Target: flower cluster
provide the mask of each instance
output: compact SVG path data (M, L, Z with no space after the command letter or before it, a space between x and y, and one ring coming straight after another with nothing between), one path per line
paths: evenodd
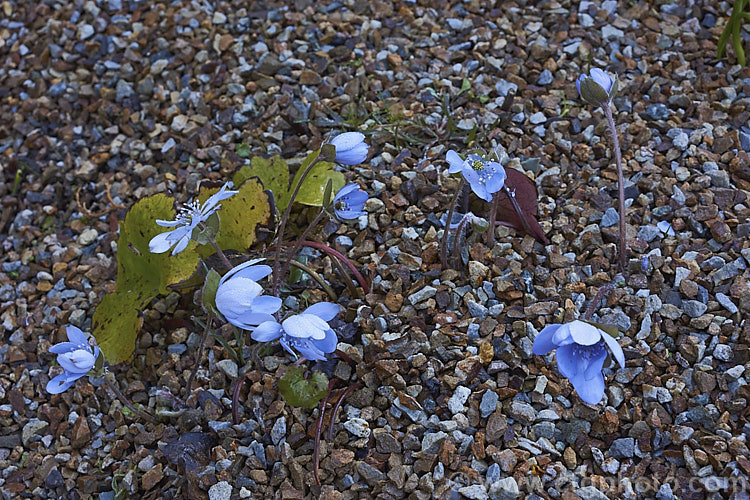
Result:
M368 198L367 193L358 189L358 184L348 184L340 189L334 197L332 204L334 212L337 218L341 220L348 220L355 219L365 214L364 206Z
M563 375L569 379L583 401L590 404L596 404L600 402L604 393L605 387L602 369L607 355L606 344L621 367L625 367L624 353L617 341L607 333L589 323L577 320L567 324L547 325L535 339L532 350L536 355L543 355L557 348L557 360L558 368Z
M493 161L489 161L476 154L469 154L466 159L462 159L455 151L451 150L446 154L446 159L449 164L449 173L456 173L460 172L468 183L475 194L484 200L488 202L492 200L492 195L502 189L506 178L506 174L505 170L501 164Z
M194 231L221 207L220 202L232 196L238 192L229 190L229 183L225 183L219 191L211 196L202 204L196 201L191 202L181 209L174 221L156 220L158 226L174 228L170 231L161 233L152 238L149 243L149 250L153 253L163 253L169 251L173 246L172 255L176 255L185 249L189 243Z
M93 369L100 352L99 347L90 345L85 334L75 326L69 325L65 330L69 341L53 345L49 351L57 355L57 361L64 371L49 381L46 387L46 391L52 394L58 394L70 388L76 380L84 376Z
M231 269L220 280L215 299L217 308L228 322L240 328L249 329L262 323L273 319L273 315L280 309L282 302L280 298L261 294L265 291L257 282L273 272L268 265L255 265L263 259L254 259Z
M335 161L341 164L348 165L356 165L364 162L368 154L369 147L364 141L365 137L362 133L356 132L347 132L336 136L331 140L330 144L336 148L336 152Z
M339 314L339 305L322 301L309 307L300 314L290 316L279 323L273 320L262 323L252 331L251 337L256 341L265 342L279 339L281 345L292 355L296 356L295 349L308 360L326 360L325 355L335 351L337 343L337 336L327 323Z

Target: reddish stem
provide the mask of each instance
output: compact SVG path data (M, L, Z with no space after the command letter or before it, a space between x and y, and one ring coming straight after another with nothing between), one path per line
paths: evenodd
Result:
M319 478L319 452L320 438L326 405L331 391L338 383L338 379L330 379L328 386L328 391L326 395L319 405L319 416L316 425L316 431L314 441L313 459L314 463L313 474L314 472L314 477L318 486L322 485Z
M334 435L334 426L337 415L341 404L348 394L354 390L360 388L361 384L357 383L346 388L338 399L333 410L330 422L329 429L329 433L328 437L329 441L333 441Z
M300 243L301 245L318 249L325 252L341 261L352 273L357 281L363 289L366 295L370 292L370 288L367 282L351 261L345 256L336 250L326 245L313 241L305 240Z
M241 388L244 382L245 376L243 372L236 380L235 385L232 396L232 412L233 422L236 426L240 423L239 414L239 400Z

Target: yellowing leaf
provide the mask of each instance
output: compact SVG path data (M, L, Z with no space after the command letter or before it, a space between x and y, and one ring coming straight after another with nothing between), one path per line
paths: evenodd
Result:
M289 169L287 164L280 156L276 155L268 159L257 156L252 158L250 165L244 165L233 175L233 182L235 186L239 186L246 180L252 177L257 177L265 188L271 191L274 194L276 206L282 211L286 208L286 204L280 205L282 194L287 192L289 188Z
M298 169L290 185L289 178L289 169L287 163L277 155L267 159L255 156L251 160L251 165L244 165L234 174L233 181L236 186L253 177L257 177L265 188L273 193L276 207L281 213L286 209L292 194L304 170L320 155L320 150L316 150L306 157ZM335 194L345 183L345 179L342 173L335 171L333 163L321 161L314 166L305 179L294 202L315 206L321 206L326 185L330 178L332 184L332 190Z
M112 365L126 361L132 354L135 348L135 342L143 321L139 314L139 310L145 302L149 301L153 296L147 299L141 294L133 292L115 292L104 296L101 302L96 308L92 318L92 332L106 360Z
M269 227L273 222L270 195L264 191L264 186L255 178L250 178L245 181L236 189L240 192L229 198L221 201L221 207L217 213L219 217L219 230L216 241L221 250L230 250L247 251L259 238L258 230L262 227ZM218 187L201 187L198 197L199 202L204 202L213 194L218 191ZM199 252L205 257L214 253L213 247L209 245L204 245L199 248Z
M190 277L195 270L200 258L196 251L189 251L197 246L192 241L186 250L172 257L171 252L159 254L150 253L148 243L154 237L166 229L156 224L155 219L171 220L175 217L174 200L165 194L158 194L139 201L132 206L120 228L117 257L118 263L118 270L116 290L121 292L130 291L140 292L144 297L148 297L141 307L158 294L165 294L169 292L168 285L179 282Z

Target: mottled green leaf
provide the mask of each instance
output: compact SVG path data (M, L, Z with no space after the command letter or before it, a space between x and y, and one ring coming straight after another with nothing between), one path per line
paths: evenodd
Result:
M257 177L265 188L269 190L274 194L275 202L279 210L283 210L286 206L280 206L280 195L288 192L289 186L289 169L287 164L280 156L274 156L268 159L257 156L251 159L251 164L242 166L233 176L233 182L235 186L239 186L248 179L253 177Z
M222 250L237 250L243 252L247 251L258 239L257 230L261 227L266 227L271 225L273 219L269 194L265 192L262 184L255 177L245 180L237 189L238 193L227 199L221 201L221 207L217 212L219 219L219 227L216 242ZM218 187L201 187L198 197L199 202L203 202L214 193L218 191ZM214 248L209 245L204 245L199 248L199 253L205 257L214 253Z
M319 371L313 371L309 380L304 379L305 368L295 365L290 365L285 374L278 382L278 388L287 403L293 406L309 408L314 408L318 403L327 393L328 380L325 374Z
M305 178L295 199L295 202L307 205L316 206L322 206L326 184L330 178L332 185L332 192L335 193L345 185L345 179L343 174L334 170L334 164L326 161L322 161L315 164ZM300 166L291 184L289 196L285 198L283 203L285 207L289 203L289 199L295 187L299 182L302 175L311 163L316 160L321 150L316 150L307 157Z
M278 156L274 156L268 159L257 157L251 158L251 164L242 166L234 175L233 181L236 186L253 177L257 177L265 188L273 192L275 205L281 213L286 209L292 194L304 171L321 154L321 150L315 150L303 161L290 184L288 164ZM343 174L334 170L334 163L321 161L314 166L306 177L294 202L321 207L326 184L330 179L332 183L332 189L334 193L344 186L345 180Z
M92 332L95 337L105 359L112 365L126 361L132 354L135 348L135 342L143 321L139 313L143 305L152 299L154 295L150 296L135 292L117 291L104 296L101 302L96 308L92 318Z

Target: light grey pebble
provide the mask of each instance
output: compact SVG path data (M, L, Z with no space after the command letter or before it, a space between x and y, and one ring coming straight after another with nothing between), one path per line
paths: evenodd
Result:
M705 313L707 309L707 305L699 301L695 300L683 300L681 307L684 313L693 318L699 317Z
M732 314L738 313L738 308L733 302L730 297L723 293L717 292L715 296L717 301L726 309Z
M619 216L617 210L613 207L609 207L606 211L602 217L600 224L603 227L610 227L615 225L619 223Z
M275 422L271 431L271 439L274 445L278 445L281 440L285 437L286 433L286 420L284 416L280 416Z
M447 405L452 414L462 413L465 409L464 405L468 399L471 394L471 390L467 387L463 386L459 386L455 389L454 393L448 401Z
M482 418L486 418L493 413L496 409L497 402L499 401L499 396L495 391L491 390L487 390L484 394L481 401L479 406L480 412Z
M458 492L462 495L471 500L487 500L489 497L487 491L486 486L479 484L474 484L472 485L463 487L458 489Z
M422 440L421 447L422 452L428 454L436 454L439 450L443 442L448 436L448 434L442 431L439 431L435 433L425 433Z
M632 458L635 453L635 440L631 437L625 438L615 439L609 449L609 453L612 457L620 459L625 458Z
M539 76L537 80L537 85L547 85L553 82L553 76L550 70L546 69L544 69L539 75Z
M220 481L210 487L208 492L209 500L230 500L232 493L233 487L229 482L225 481Z
M518 484L513 477L506 477L508 478L500 479L492 484L489 491L489 496L491 500L512 500L521 496Z

